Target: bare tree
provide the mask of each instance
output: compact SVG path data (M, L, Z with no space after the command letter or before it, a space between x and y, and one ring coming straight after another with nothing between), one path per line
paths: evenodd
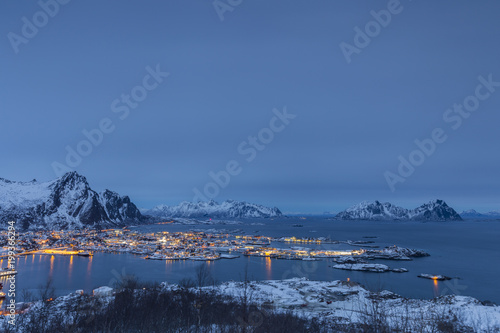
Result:
M199 288L212 284L213 278L209 269L206 263L203 263L196 268L196 281Z

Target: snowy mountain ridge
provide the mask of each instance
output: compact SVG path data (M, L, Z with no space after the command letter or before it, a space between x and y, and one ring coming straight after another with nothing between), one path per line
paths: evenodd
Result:
M475 219L473 218L492 219L496 219L500 218L500 211L493 211L485 213L480 213L473 209L472 209L461 212L460 215L464 218L470 218Z
M85 177L75 172L70 172L57 179L46 182L38 182L34 180L30 182L17 182L0 178L0 222L4 223L13 220L21 224L21 228L37 228L70 229L88 227L103 227L121 225L130 222L141 222L144 218L140 212L127 196L122 197L118 193L106 190L100 194L91 189Z
M212 200L207 202L182 202L178 205L174 206L160 205L148 210L144 210L143 213L156 217L167 218L183 217L184 218L198 218L202 217L219 218L269 218L282 216L281 211L275 207L271 208L256 204L231 200L227 200L221 203Z
M385 204L378 201L370 202L363 202L351 207L335 216L335 219L350 220L432 220L436 221L457 220L463 220L454 209L450 207L442 200L437 199L413 209L408 209L397 206L387 202Z

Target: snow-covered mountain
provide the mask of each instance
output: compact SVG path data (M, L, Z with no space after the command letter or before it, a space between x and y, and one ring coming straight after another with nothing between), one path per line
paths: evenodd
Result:
M493 211L486 213L480 213L473 209L470 209L459 214L465 219L500 219L500 211Z
M437 199L424 204L417 208L409 211L410 215L410 219L417 220L432 220L436 221L455 220L463 220L460 216L454 209L450 207L442 200Z
M500 211L492 211L490 212L484 214L484 215L493 217L497 218L500 217Z
M366 220L376 220L399 219L403 219L407 217L408 210L397 206L395 206L390 203L381 203L378 201L371 203L365 201L353 206L342 212L338 213L335 217L336 219L353 220L351 219Z
M144 219L140 212L127 196L121 197L117 193L107 190L100 194L91 189L85 177L75 172L70 172L55 180L47 182L38 182L34 180L30 182L17 182L0 178L0 220L2 224L12 220L17 221L22 228L36 228L67 229L87 227L104 227L123 224L131 222L139 222Z
M143 211L144 214L150 215L155 217L168 218L182 217L185 218L198 218L202 217L219 218L262 218L279 217L283 215L277 207L271 208L260 205L230 200L225 201L221 203L212 200L207 202L183 202L176 206L171 206L161 205L157 206L152 209Z
M117 193L106 189L106 190L100 193L100 201L106 212L110 220L123 222L130 221L139 221L143 219L142 215L137 207L133 204L128 196L121 196Z
M468 210L460 212L461 217L466 218L479 218L484 216L484 214L482 214L473 209Z
M458 220L463 220L454 209L450 207L442 200L433 200L414 209L407 209L388 203L380 203L379 201L371 202L363 202L348 209L336 215L334 219L351 220L431 220L435 221Z

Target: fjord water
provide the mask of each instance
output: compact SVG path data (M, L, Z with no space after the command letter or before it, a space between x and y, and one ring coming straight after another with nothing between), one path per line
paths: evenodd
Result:
M218 282L244 279L246 269L249 279L259 280L303 277L313 280L346 280L357 281L371 290L390 290L405 297L418 298L431 298L445 294L456 294L475 297L480 300L490 300L500 305L500 290L497 285L500 274L500 251L499 247L500 221L419 222L365 221L335 221L325 218L314 217L305 219L293 218L246 220L237 225L154 225L142 226L132 229L144 232L203 230L239 230L236 234L261 235L276 237L286 236L307 237L329 237L335 240L372 240L381 248L392 245L420 249L430 253L430 257L416 258L412 261L398 261L376 260L372 262L385 264L393 268L403 267L409 269L408 273L379 273L343 271L330 267L335 263L330 259L315 261L281 260L257 257L242 257L231 260L220 260L207 263L214 278ZM91 258L69 256L33 255L17 258L17 301L22 301L22 290L29 290L36 296L41 285L52 279L57 295L63 295L81 288L90 293L93 288L105 285L112 285L124 275L133 274L143 281L151 281L175 283L186 277L194 278L196 268L201 262L189 261L166 261L144 260L141 256L122 253L97 253ZM454 277L451 281L437 282L416 277L419 273L439 274ZM326 244L320 246L302 245L306 247L328 249L356 249L360 246ZM272 243L276 247L302 246L300 244ZM304 227L292 227L299 223Z

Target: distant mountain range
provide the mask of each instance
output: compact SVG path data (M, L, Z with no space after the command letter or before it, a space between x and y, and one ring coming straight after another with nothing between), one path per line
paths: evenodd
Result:
M154 217L165 218L174 218L178 217L187 218L203 218L207 217L214 218L264 218L281 217L282 215L281 211L276 207L270 208L260 205L230 200L225 201L221 203L212 200L207 202L183 202L178 205L174 206L159 205L149 210L142 210L143 213Z
M349 220L431 220L435 221L462 220L461 216L452 208L447 205L443 200L433 200L414 209L406 209L387 202L385 204L378 201L370 202L363 202L352 207L336 215L334 219Z
M465 219L500 219L500 211L494 211L486 213L480 213L473 209L465 211L464 211L460 213L461 217Z
M284 216L277 207L271 208L256 204L230 200L219 203L215 201L201 202L183 202L175 206L160 205L153 208L140 211L128 196L121 196L117 193L109 190L98 193L91 189L85 177L75 172L70 172L55 180L47 182L18 182L0 178L0 224L13 220L17 222L20 229L35 229L39 228L58 229L101 228L155 222L168 218L213 218L217 219L240 218L272 218ZM351 220L433 220L438 221L459 220L463 218L442 200L435 200L414 209L406 209L389 203L373 202L363 202L337 214L334 219ZM500 212L479 213L474 210L462 212L464 218L500 218Z
M35 229L39 228L56 229L104 228L152 222L165 218L183 217L192 218L208 217L213 218L262 218L283 216L279 208L269 208L259 205L235 201L226 201L220 204L214 201L193 203L184 202L176 206L158 206L142 214L128 196L121 196L117 193L109 190L98 193L91 189L85 177L75 172L70 172L55 180L47 182L39 182L35 180L28 182L12 181L0 178L0 223L4 224L9 221L17 221L19 229Z

